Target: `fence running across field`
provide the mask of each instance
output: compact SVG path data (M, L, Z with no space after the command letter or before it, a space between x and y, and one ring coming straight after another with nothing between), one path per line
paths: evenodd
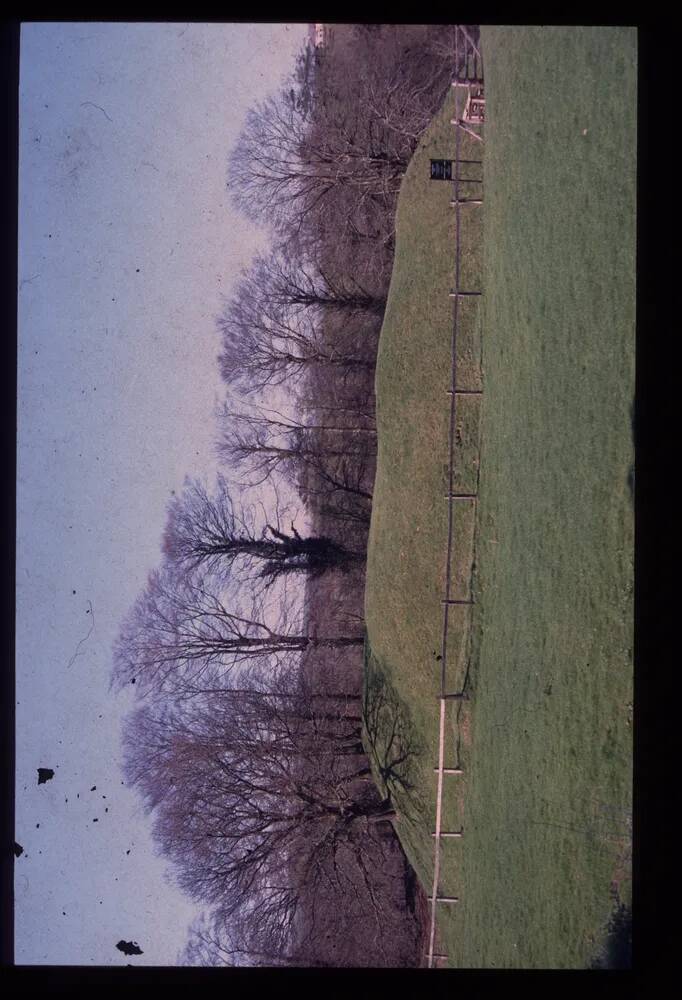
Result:
M466 691L448 692L446 685L446 659L450 610L453 606L473 604L473 597L463 601L451 597L453 537L453 512L455 503L462 501L476 505L478 494L478 484L474 493L454 493L454 455L457 402L459 395L480 395L481 390L459 389L457 383L457 344L460 297L481 296L481 290L464 289L460 287L461 225L461 204L482 204L482 197L460 199L460 142L462 130L482 143L481 125L461 122L463 103L470 96L472 86L483 86L483 65L480 50L465 27L457 25L455 29L455 69L452 85L455 89L456 109L452 123L455 128L455 149L453 181L454 195L451 205L455 212L455 276L454 287L450 294L454 301L454 313L451 346L452 357L451 364L449 441L449 489L446 498L448 505L448 527L445 594L443 600L443 627L441 653L441 672L439 744L437 774L437 796L434 841L434 865L428 957L428 968L433 968L436 961L447 959L447 955L434 953L436 930L436 913L438 905L457 904L458 898L439 894L441 842L443 838L462 837L462 831L442 831L442 807L444 776L462 774L460 767L448 768L444 767L446 710L449 703L466 698Z

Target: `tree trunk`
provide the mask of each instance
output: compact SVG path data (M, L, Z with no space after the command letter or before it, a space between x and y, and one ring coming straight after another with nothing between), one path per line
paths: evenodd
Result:
M322 647L326 648L333 647L341 647L364 644L364 637L361 636L357 637L347 637L327 638L309 637L309 644L314 647Z

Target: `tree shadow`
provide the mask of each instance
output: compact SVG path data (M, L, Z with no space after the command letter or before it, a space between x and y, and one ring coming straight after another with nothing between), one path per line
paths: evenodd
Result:
M422 750L408 708L383 674L372 669L370 664L366 663L364 681L362 719L363 723L363 740L368 754L390 799L397 801L403 809L420 811L421 799L414 775L414 766Z
M606 938L598 956L594 959L589 968L595 970L628 969L632 968L632 914L631 907L623 903L618 903L612 915L607 930Z

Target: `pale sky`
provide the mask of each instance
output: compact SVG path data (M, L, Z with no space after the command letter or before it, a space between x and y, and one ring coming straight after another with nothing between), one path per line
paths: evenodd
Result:
M293 67L308 25L35 23L22 26L20 89L16 695L16 838L26 851L15 864L15 963L83 965L174 964L198 909L168 882L166 860L155 855L147 818L135 793L124 788L119 770L121 718L133 696L110 694L111 647L121 620L157 563L167 500L188 475L212 475L215 469L213 406L222 389L215 358L221 346L214 321L242 266L271 239L231 210L225 187L227 157L250 105L276 88ZM114 948L120 938L137 941L145 954L128 958ZM37 767L53 767L55 779L38 787Z

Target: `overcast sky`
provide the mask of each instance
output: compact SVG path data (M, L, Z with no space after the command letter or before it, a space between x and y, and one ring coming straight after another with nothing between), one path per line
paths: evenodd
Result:
M250 105L277 87L306 38L307 25L51 24L22 25L20 95L17 545L17 759L16 840L25 848L15 867L16 963L21 964L174 964L198 909L167 882L165 859L155 856L149 826L136 794L123 787L120 771L120 720L133 697L108 693L112 643L122 618L157 563L167 500L187 474L210 475L215 470L213 407L221 388L215 359L220 347L214 320L240 269L271 236L253 228L231 209L225 190L226 160ZM145 954L129 959L114 948L120 938L138 941ZM38 787L37 767L53 767L55 778Z

